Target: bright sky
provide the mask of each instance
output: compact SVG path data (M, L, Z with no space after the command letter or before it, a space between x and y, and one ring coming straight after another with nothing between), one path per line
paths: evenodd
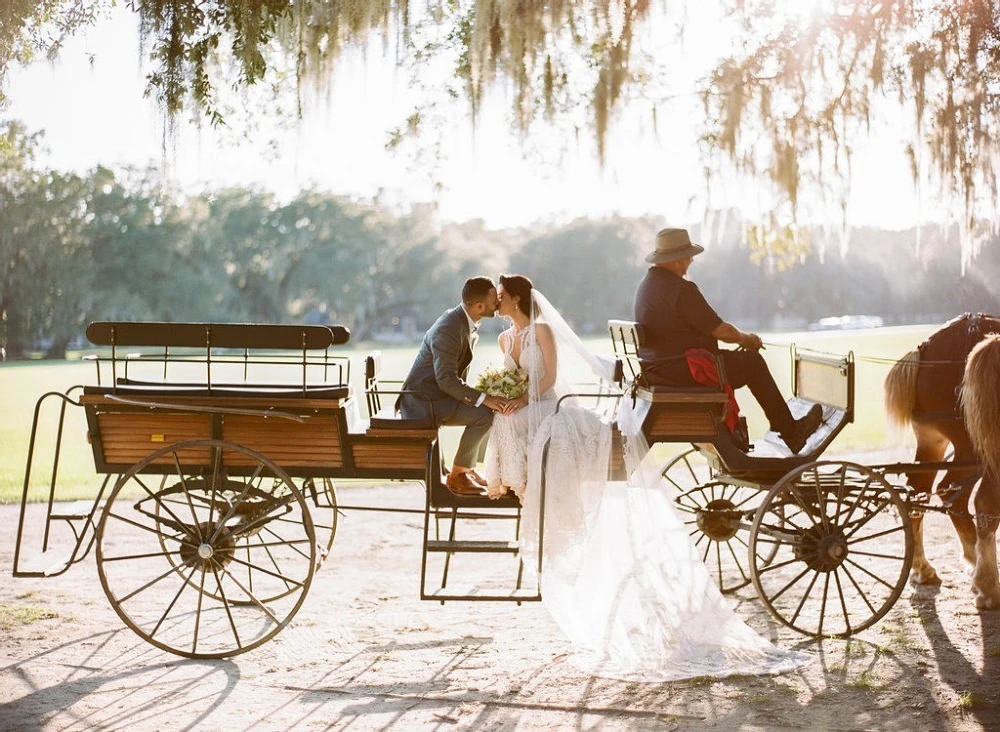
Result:
M236 144L232 135L182 125L175 150L167 155L171 175L185 190L233 184L259 186L287 199L308 186L365 199L382 191L385 200L406 204L436 200L442 220L483 219L492 227L518 226L539 221L564 221L579 216L657 214L673 222L696 222L704 211L703 184L694 127L698 107L695 100L660 109L657 137L648 116L633 112L623 115L609 140L607 166L601 171L594 158L592 141L585 136L570 145L569 154L554 162L525 157L508 128L506 99L494 98L484 109L474 136L467 119L457 119L441 176L444 190L434 191L428 175L407 156L385 152L386 133L409 113L407 75L394 70L390 62L369 56L367 64L357 57L344 60L334 82L334 105L328 111L312 110L297 130L263 130L249 141ZM42 62L9 75L10 116L44 132L49 155L44 162L58 169L84 171L97 166L161 165L162 125L154 103L143 97L146 70L140 69L135 15L120 6L112 19L69 41L55 66ZM899 144L888 124L877 142L858 151L849 216L852 224L902 229L916 222L919 210ZM709 46L711 27L701 34L695 24L685 43L688 53ZM747 189L729 191L727 201L715 199L712 204L741 206L747 199ZM279 134L279 156L265 142Z

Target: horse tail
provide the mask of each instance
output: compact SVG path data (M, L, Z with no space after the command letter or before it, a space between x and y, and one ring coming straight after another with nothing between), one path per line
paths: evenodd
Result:
M900 359L891 369L884 382L884 396L886 412L891 422L901 427L907 426L911 422L916 406L916 381L920 358L918 350L913 350Z
M1000 475L1000 334L992 334L987 336L974 347L967 358L961 393L962 410L967 430L982 460L996 475Z

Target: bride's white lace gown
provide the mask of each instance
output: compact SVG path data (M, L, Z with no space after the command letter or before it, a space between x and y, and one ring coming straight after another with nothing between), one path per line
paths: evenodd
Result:
M537 397L541 403L507 415L498 413L494 417L486 452L485 469L489 495L495 497L503 495L509 488L523 501L528 477L528 457L531 415L538 416L540 408L546 416L555 409L555 393L551 390ZM527 372L530 384L542 384L545 376L545 368L541 350L534 336L535 325L531 324L518 333L512 332L511 337L501 342L504 358L503 369L521 368ZM512 353L516 341L520 347L519 360L515 360Z
M529 400L529 407L509 417L496 417L486 459L500 480L522 492L521 557L529 571L539 568L543 603L577 650L574 661L590 674L654 683L702 676L724 677L736 674L773 674L794 671L812 660L807 654L778 648L748 626L723 597L696 552L673 502L674 494L660 472L641 433L642 418L630 399L622 399L616 416L607 416L565 400L555 412L557 398L571 391L563 375L576 372L580 362L596 374L607 374L606 366L589 351L548 301L535 289L532 300L542 320L551 327L557 346L556 385L542 398ZM610 478L611 420L615 418L624 437L628 481ZM537 346L526 344L519 362L541 384L541 355Z

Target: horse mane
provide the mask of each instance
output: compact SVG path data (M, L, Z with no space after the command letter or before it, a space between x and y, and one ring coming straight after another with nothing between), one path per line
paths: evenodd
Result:
M967 430L982 460L995 475L1000 475L1000 334L990 334L978 343L968 355L960 394L963 413Z
M916 406L916 381L920 359L919 350L913 350L897 361L886 377L884 384L884 398L886 412L891 422L899 427L904 427L911 422Z

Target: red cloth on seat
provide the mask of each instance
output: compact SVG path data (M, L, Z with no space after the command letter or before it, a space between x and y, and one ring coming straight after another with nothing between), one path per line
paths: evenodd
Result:
M720 386L720 378L716 358L711 352L705 349L689 349L685 351L685 356L689 370L693 378L697 383L708 386L716 387ZM733 389L728 382L722 382L721 385L729 397L723 408L723 420L731 433L735 431L740 422L740 413Z

